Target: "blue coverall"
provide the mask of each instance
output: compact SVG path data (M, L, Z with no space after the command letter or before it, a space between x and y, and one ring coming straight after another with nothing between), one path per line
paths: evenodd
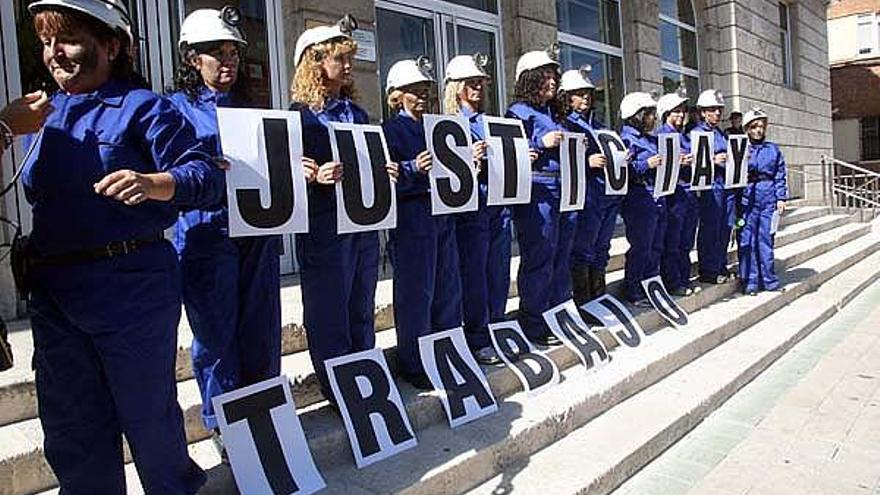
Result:
M611 241L613 237L616 222L623 196L605 195L605 171L587 166L587 191L585 208L577 213L577 223L571 257L571 265L572 271L585 268L590 270L590 278L601 277L601 283L597 280L591 280L591 297L597 297L604 288L604 275L610 256ZM587 157L601 152L590 131L596 131L606 128L603 124L593 118L592 113L589 118L573 111L567 118L565 124L570 131L585 133L588 139Z
M512 235L510 209L502 206L487 206L488 185L487 161L483 160L483 168L478 175L479 187L478 193L479 207L478 211L455 214L456 235L460 264L464 326L465 334L470 348L476 350L491 345L488 333L488 324L504 320L510 281L510 263ZM461 107L460 114L469 119L471 134L475 142L484 140L483 113L476 113L465 107Z
M632 303L646 298L641 282L659 274L661 257L667 222L666 197L654 198L653 193L657 170L648 166L648 159L658 154L657 137L653 134L643 132L629 125L624 125L621 132L621 137L631 156L628 192L623 201L621 208L629 248L625 256L625 268L624 283L625 297Z
M530 147L538 151L539 157L532 165L531 203L513 206L512 210L521 257L517 282L520 301L519 315L524 331L529 338L536 339L547 336L551 332L544 323L542 315L546 310L571 298L570 260L576 220L576 212L559 212L561 189L559 171L559 148L545 148L542 139L549 132L564 131L565 127L554 119L549 106L537 107L525 102L516 102L507 110L506 117L520 119L523 123Z
M775 233L771 233L771 226L778 202L788 200L786 164L783 155L776 144L768 141L754 142L750 141L750 149L748 171L748 184L741 193L741 206L745 224L739 232L739 272L745 293L761 290L774 290L779 288L780 283L774 269L774 245Z
M181 411L177 401L175 373L177 330L181 304L180 274L173 246L164 240L144 243L131 253L87 261L37 262L29 279L32 287L29 309L35 346L34 359L40 418L45 436L44 451L64 494L125 494L122 435L127 439L142 485L147 493L194 494L205 479L204 473L188 456ZM33 208L32 248L35 258L67 257L106 249L109 243L161 237L162 231L173 224L181 207L207 207L221 200L225 187L223 173L211 161L210 150L197 140L193 129L166 99L124 81L109 81L93 93L70 95L58 92L50 100L55 110L49 115L33 154L24 165L23 183L27 199ZM109 173L125 169L143 173L169 172L176 183L171 202L147 200L133 207L94 192L94 185Z
M400 175L397 185L397 229L390 231L390 255L393 266L394 313L398 338L398 354L400 369L404 375L416 375L424 373L420 358L418 343L419 337L435 332L462 326L462 294L458 251L455 232L455 219L453 215L432 216L428 176L416 168L415 157L427 148L423 124L402 109L397 115L383 123L383 129L388 143L391 160L400 165Z
M259 236L230 239L228 227L228 207L225 197L210 207L183 211L176 224L175 243L181 265L184 307L193 333L192 351L193 371L202 396L202 417L205 428L218 429L212 397L277 376L280 372L281 346L280 271L280 238L276 236ZM195 128L198 136L216 157L222 156L216 112L218 106L236 106L228 93L216 93L203 85L194 101L183 92L174 93L169 97L173 104Z
M699 206L696 193L690 190L690 183L692 175L692 166L681 166L678 181L675 191L672 195L666 196L667 210L667 221L666 232L661 263L661 273L665 286L669 292L688 287L690 283L691 266L690 253L694 246L699 216ZM691 154L691 150L689 134L678 130L665 122L657 131L658 135L664 133L679 133L681 155Z
M701 277L713 278L728 275L727 258L728 246L733 225L735 221L735 192L724 189L725 177L725 166L716 164L712 190L699 191L699 226L697 243L699 264L699 273ZM709 126L705 121L701 121L695 125L694 130L714 133L714 151L716 155L727 152L727 136L717 127Z
M308 185L309 203L309 233L295 236L297 257L300 264L304 324L307 332L310 356L325 397L333 397L326 374L324 360L372 348L375 344L374 316L375 312L375 295L379 265L379 234L374 231L355 233L337 234L335 186L313 183ZM329 131L329 122L369 124L368 114L348 98L328 100L323 110L316 112L305 105L293 104L290 108L301 112L304 156L314 159L320 165L333 161Z

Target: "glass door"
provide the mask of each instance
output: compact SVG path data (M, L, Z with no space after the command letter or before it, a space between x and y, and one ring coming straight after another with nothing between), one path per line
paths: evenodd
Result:
M495 3L487 0L462 2L427 1L420 3L426 8L417 8L385 0L376 0L377 47L379 58L380 84L383 106L385 99L385 78L391 65L400 59L428 56L433 62L435 76L438 82L438 94L434 102L436 106L433 111L439 111L446 63L455 55L482 53L490 57L487 69L493 80L488 89L487 112L497 115L505 98L505 90L503 82L503 60L500 31L500 22ZM387 107L383 113L387 118Z

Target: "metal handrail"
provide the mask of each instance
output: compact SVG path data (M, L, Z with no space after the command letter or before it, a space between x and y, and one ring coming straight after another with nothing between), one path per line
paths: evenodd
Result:
M830 204L833 213L836 206L841 205L845 207L848 214L852 208L857 208L861 220L865 221L866 208L870 208L870 219L873 220L877 215L877 211L880 206L880 173L831 157L822 155L823 194L826 204ZM839 169L844 169L846 173L839 173Z

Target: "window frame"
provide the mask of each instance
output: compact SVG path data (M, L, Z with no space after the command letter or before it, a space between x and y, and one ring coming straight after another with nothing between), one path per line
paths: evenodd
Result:
M871 117L863 117L859 119L859 155L860 161L880 161L880 116L873 116ZM873 130L875 142L874 146L876 147L874 151L877 155L869 156L866 155L866 143L865 139L866 129L869 125L873 127Z
M673 25L679 29L684 29L694 34L695 49L696 55L696 69L664 60L661 53L661 69L667 71L674 72L695 78L699 81L700 77L701 58L700 53L700 34L697 28L697 17L695 8L692 0L690 0L691 9L694 15L694 25L690 25L670 16L660 12L659 17L660 22L666 22Z
M784 64L782 64L783 74L782 82L784 86L791 88L795 87L794 78L794 68L792 34L791 11L791 4L784 1L778 1L778 8L784 7L785 13L786 26L778 25L778 32L783 35L783 44L781 47Z
M856 33L857 41L857 57L871 57L880 55L880 16L873 12L863 13L857 15L857 35ZM867 25L869 30L869 35L867 51L863 51L862 41L859 37L859 33L860 29L863 25Z

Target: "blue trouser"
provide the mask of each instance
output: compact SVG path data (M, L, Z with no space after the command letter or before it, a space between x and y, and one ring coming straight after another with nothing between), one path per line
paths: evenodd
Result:
M531 203L513 206L512 211L521 255L517 282L520 301L519 314L525 334L531 338L538 338L550 332L544 323L542 315L546 310L571 298L570 259L575 228L576 212L559 212L560 197L559 180L554 182L532 181Z
M324 364L325 360L375 347L375 292L378 279L379 257L378 232L367 232L336 235L336 219L333 211L322 214L310 217L311 232L295 236L297 255L300 265L304 324L308 335L309 353L323 392L326 397L332 396Z
M462 295L454 215L432 216L430 199L427 194L399 197L397 228L390 231L390 255L393 266L394 311L397 334L397 348L400 371L406 374L415 374L424 372L421 362L418 343L419 337L440 331L462 326Z
M194 374L202 396L202 417L205 428L218 428L212 398L227 392L277 376L280 372L281 347L280 270L279 260L281 239L274 236L251 237L231 239L224 235L202 235L199 225L186 231L186 240L180 253L185 310L193 333L192 356Z
M617 217L623 196L605 196L605 185L591 177L588 181L588 190L584 209L577 213L576 230L572 248L571 261L571 268L593 267L604 271L610 258L611 241L613 237Z
M735 195L723 188L723 183L715 181L711 190L701 191L699 200L700 206L700 220L697 243L699 264L699 272L701 276L714 277L727 274L727 258L728 248L735 212Z
M188 456L181 410L178 404L175 374L177 327L180 315L180 277L173 248L166 242L149 245L127 255L88 263L37 268L33 274L33 290L29 308L35 346L34 359L40 420L45 437L44 454L60 483L61 493L73 495L114 495L126 492L122 442L123 434L128 442L143 488L150 494L194 494L205 481L205 474Z
M690 253L694 246L699 216L699 206L696 194L688 188L678 185L674 193L666 197L667 205L667 225L663 252L661 262L661 273L667 289L671 291L689 286L691 270Z
M776 209L775 184L769 180L749 185L745 192L745 204L743 209L745 224L739 232L739 273L743 283L743 288L745 292L777 289L780 285L774 266L774 246L775 234L770 233L774 213Z
M651 192L645 186L631 185L622 205L621 212L625 224L626 236L629 246L625 259L624 291L627 299L634 302L646 297L640 282L659 274L661 257L667 221L666 203L665 198L654 199Z
M477 211L455 215L456 235L460 265L464 325L465 335L469 345L473 350L489 346L488 323L502 321L504 318L510 282L511 230L509 210L505 207L486 205L486 186L480 183L479 207Z

